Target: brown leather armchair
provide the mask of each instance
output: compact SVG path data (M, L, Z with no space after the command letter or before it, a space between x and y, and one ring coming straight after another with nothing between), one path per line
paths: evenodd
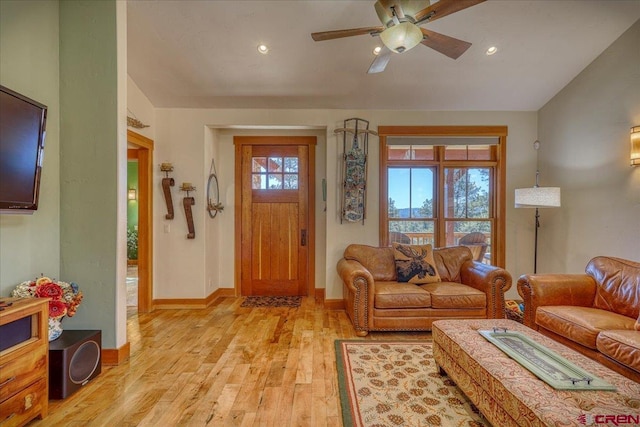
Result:
M393 251L391 247L375 247L353 243L345 249L344 256L337 264L337 270L344 284L344 297L345 307L358 336L366 336L369 331L397 331L430 330L432 322L439 319L504 318L504 292L511 288L512 276L504 269L473 261L470 249L462 246L433 249L434 261L441 281L420 285L404 282L398 282Z
M592 259L587 265L584 274L556 274L522 275L517 282L517 289L524 302L524 324L576 350L634 380L640 382L640 263L617 258L600 256Z

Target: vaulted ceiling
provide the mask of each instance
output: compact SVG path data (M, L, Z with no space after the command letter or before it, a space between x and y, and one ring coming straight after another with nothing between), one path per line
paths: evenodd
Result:
M385 71L379 74L366 74L374 57L372 50L381 44L380 38L366 35L319 42L313 42L311 32L380 25L372 0L340 1L319 0L257 1L213 1L129 0L127 8L128 73L155 107L220 108L319 108L495 111L499 110L534 111L539 109L640 18L640 0L490 0L421 26L427 29L470 42L472 46L456 61L422 45L401 54L394 54ZM257 46L262 43L270 47L267 55L258 54ZM495 45L499 51L490 57L485 51ZM640 49L629 55L640 55Z

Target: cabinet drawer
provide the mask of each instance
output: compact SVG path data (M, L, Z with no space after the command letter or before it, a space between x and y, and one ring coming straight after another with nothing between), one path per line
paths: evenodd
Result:
M47 366L47 349L41 346L33 351L11 360L6 360L10 358L4 358L4 364L0 364L0 401L7 399L15 393L41 378L46 378Z
M41 379L8 399L0 403L0 425L7 427L20 426L25 424L40 414L43 418L47 415L48 405L47 386L46 379Z

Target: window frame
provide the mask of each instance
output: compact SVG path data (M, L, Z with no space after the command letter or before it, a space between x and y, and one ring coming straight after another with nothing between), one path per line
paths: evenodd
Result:
M389 246L388 187L388 170L390 162L394 166L414 167L419 166L436 167L434 203L435 207L434 217L435 225L434 246L444 246L446 221L451 219L444 216L444 207L442 203L437 203L437 193L444 190L444 170L448 167L489 167L494 169L493 186L490 185L490 196L491 202L490 211L494 213L493 218L482 220L493 220L491 241L492 245L492 264L505 268L506 214L506 146L508 130L508 126L378 126L379 139L379 201L379 241L381 246ZM435 156L434 160L388 160L387 137L495 137L498 141L495 150L495 160L444 160L444 146L438 146L434 144Z

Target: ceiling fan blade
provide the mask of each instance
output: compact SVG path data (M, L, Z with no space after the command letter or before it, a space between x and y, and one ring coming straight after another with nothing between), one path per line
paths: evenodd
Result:
M422 28L420 28L424 36L422 44L435 50L453 59L456 59L462 55L472 44L468 42Z
M349 29L320 32L312 33L311 35L314 41L321 41L354 36L368 34L376 34L382 32L385 28L381 26L376 26L372 27L368 27Z
M433 21L448 15L481 3L486 0L441 0L418 12L414 17L417 23L427 18L432 14L428 21Z
M379 73L384 71L392 55L392 51L387 48L383 46L381 50L372 63L367 72L369 74Z

